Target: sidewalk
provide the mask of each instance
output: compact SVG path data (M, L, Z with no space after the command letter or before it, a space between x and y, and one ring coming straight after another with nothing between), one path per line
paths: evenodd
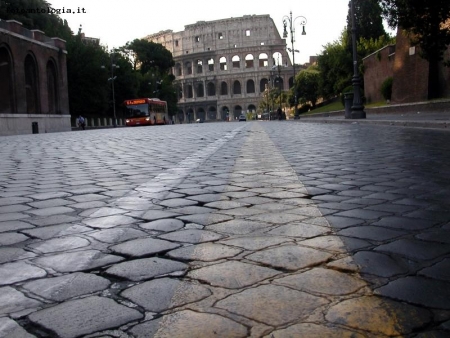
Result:
M369 124L412 127L421 128L434 128L445 129L450 128L450 101L441 101L433 103L421 103L396 105L392 105L385 107L363 109L366 113L366 119L344 119L345 111L338 111L300 116L300 121L304 122L337 123Z

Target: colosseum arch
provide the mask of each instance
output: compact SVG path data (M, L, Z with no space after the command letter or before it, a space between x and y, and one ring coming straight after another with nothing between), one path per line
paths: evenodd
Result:
M260 81L260 93L263 93L266 89L266 85L267 87L269 82L267 78L262 78Z
M253 68L254 66L254 56L251 54L247 54L245 58L245 68Z
M217 120L217 112L216 107L212 106L211 105L208 109L208 114L207 112L208 120Z
M193 73L192 70L192 63L190 61L186 61L188 62L185 62L185 74L190 75Z
M240 84L239 80L235 80L233 84L233 94L242 94L241 87L241 82Z
M235 120L238 119L242 112L242 107L240 105L236 105L233 110L233 117Z
M225 71L227 70L227 58L225 56L221 56L223 57L220 57L219 62L220 66L220 70Z
M196 97L203 97L205 96L204 87L203 83L198 83L196 86Z
M196 113L196 119L201 119L199 120L205 121L206 119L206 113L204 109L200 107L200 109L199 107Z
M259 66L260 68L264 67L268 67L269 66L268 55L265 53L261 53L258 58L259 60Z
M207 96L214 96L216 95L216 91L215 84L213 82L209 82L207 85Z
M234 55L232 58L232 62L233 68L238 68L236 69L240 68L240 57L238 55Z
M255 93L255 84L253 80L254 79L249 79L248 81L247 79L246 93Z
M222 82L221 83L220 95L228 95L228 84L224 81Z
M46 71L47 79L47 86L48 108L48 113L54 114L59 112L59 98L58 87L59 89L58 82L57 70L54 59L50 59L47 63Z
M199 59L197 59L196 62L196 69L197 67L196 72L198 74L202 74L203 72L203 61Z
M228 107L227 106L223 106L225 107L222 107L221 112L221 118L224 122L225 121L228 119L229 115L229 111L230 111Z

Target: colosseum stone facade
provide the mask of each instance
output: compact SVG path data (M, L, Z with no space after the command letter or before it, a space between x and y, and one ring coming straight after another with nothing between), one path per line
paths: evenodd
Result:
M267 100L267 88L277 87L286 91L292 86L293 74L292 64L286 50L286 40L282 39L270 15L250 15L241 17L206 22L202 21L186 26L184 31L178 32L167 30L144 37L149 41L162 44L173 54L175 65L173 72L178 90L178 103L179 111L177 117L179 121L192 121L198 119L207 121L237 119L242 112L262 113L258 108L261 100ZM273 102L266 101L270 107L276 108Z

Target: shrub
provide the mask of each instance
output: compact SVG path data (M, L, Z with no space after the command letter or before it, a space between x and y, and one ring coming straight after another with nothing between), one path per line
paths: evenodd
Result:
M393 78L391 77L389 77L385 80L384 80L381 86L381 93L383 97L386 101L391 100L392 92Z

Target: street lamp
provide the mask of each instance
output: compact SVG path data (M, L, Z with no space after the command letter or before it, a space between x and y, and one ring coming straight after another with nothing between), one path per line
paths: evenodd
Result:
M295 67L295 52L299 50L294 50L295 34L295 22L299 19L299 23L302 27L302 35L306 35L305 26L308 20L303 16L299 16L293 19L292 16L292 11L290 11L290 16L283 16L283 27L284 25L283 39L288 37L287 27L289 24L289 29L291 36L291 44L292 48L290 49L288 48L289 51L292 52L292 60L294 77L293 78L294 100L294 119L299 119L299 113L297 109L298 101L297 95L295 87L295 78L296 74Z
M110 54L110 60L111 66L110 64L111 77L107 79L109 80L107 81L111 81L112 87L112 94L113 112L114 118L113 122L113 126L114 128L117 127L116 111L115 106L115 99L114 80L115 80L117 76L114 76L114 69L116 68L120 68L120 66L115 64L114 63L113 56L114 58L114 50L112 50L112 52ZM101 68L105 69L106 68L105 66L101 66Z
M354 4L354 0L350 0L351 4L352 34L352 38L353 60L353 70L354 72L352 80L353 90L354 93L353 98L353 104L351 108L351 119L359 119L366 118L366 114L364 110L364 107L362 103L360 89L360 78L358 73L357 58L356 33L355 17Z

